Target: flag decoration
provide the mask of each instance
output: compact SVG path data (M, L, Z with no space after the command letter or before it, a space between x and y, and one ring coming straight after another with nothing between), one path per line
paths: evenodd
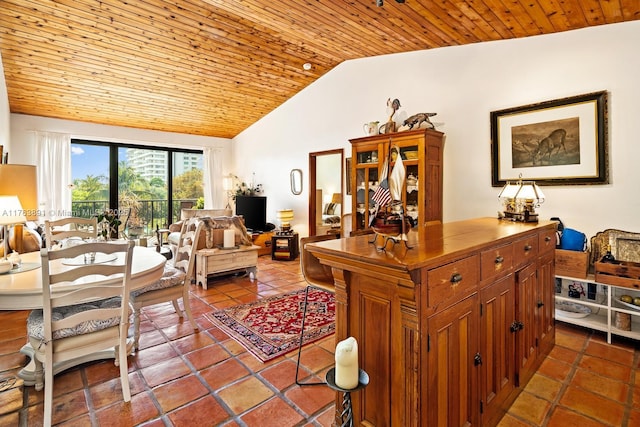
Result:
M376 203L379 208L385 206L392 200L387 177L388 173L388 161L389 160L385 159L383 166L382 172L380 176L380 183L378 187L374 192L371 198Z
M397 154L394 166L392 171L389 177L389 188L392 201L393 200L402 200L402 194L405 177L406 172L405 171L401 155L397 147L393 147L396 149Z

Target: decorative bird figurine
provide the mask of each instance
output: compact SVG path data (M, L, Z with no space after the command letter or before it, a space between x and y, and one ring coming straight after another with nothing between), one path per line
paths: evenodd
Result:
M401 107L400 102L398 99L394 99L392 102L390 98L389 98L387 102L387 106L391 109L391 114L389 118L389 121L391 121L393 116L397 110Z

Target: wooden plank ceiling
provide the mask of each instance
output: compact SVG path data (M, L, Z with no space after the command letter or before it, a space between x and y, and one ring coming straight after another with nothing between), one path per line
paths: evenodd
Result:
M388 0L380 7L372 0L0 0L0 46L11 112L97 123L191 134L232 138L343 61L363 57L551 33L604 24L640 19L640 2L636 0L407 0L402 4ZM311 69L303 70L303 63L311 63Z

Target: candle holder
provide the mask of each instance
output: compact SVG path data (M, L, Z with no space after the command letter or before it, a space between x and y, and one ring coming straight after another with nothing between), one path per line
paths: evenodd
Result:
M359 369L358 385L352 389L344 389L336 385L335 380L335 368L331 368L326 374L325 379L328 386L335 390L343 393L342 410L339 415L337 413L336 420L337 424L341 427L353 427L353 420L352 405L350 393L361 389L367 386L369 382L369 376L363 369Z

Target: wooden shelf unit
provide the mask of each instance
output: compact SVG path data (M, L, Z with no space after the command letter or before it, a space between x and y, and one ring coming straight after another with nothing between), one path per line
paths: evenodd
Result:
M350 140L352 147L352 158L350 174L350 180L353 191L352 204L352 230L356 232L366 230L369 226L370 217L375 213L375 204L371 198L382 178L384 161L388 158L391 147L398 146L407 177L411 175L417 179L417 185L408 185L405 179L402 201L403 208L407 215L412 216L417 222L417 228L422 229L430 223L442 223L443 183L443 145L444 133L429 129L418 130L371 136ZM390 162L388 170L390 174L396 162Z

